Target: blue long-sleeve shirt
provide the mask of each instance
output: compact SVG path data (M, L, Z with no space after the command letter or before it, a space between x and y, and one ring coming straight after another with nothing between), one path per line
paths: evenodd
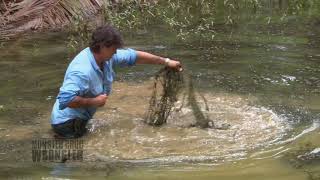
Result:
M90 120L98 108L92 107L70 108L69 109L68 104L77 96L88 98L92 98L104 93L108 95L111 93L112 83L115 77L115 74L113 70L113 66L117 65L121 67L130 66L135 65L137 57L136 51L132 49L120 49L113 55L111 59L105 62L102 72L96 62L90 48L86 48L79 53L72 61L69 65L65 74L64 81L61 87L52 110L51 120L51 124L59 124L71 119L77 118L85 120Z

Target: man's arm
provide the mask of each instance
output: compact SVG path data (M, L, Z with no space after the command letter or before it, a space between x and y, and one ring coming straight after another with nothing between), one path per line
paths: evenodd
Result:
M94 98L86 98L78 96L75 97L68 105L69 108L89 107L100 107L105 105L106 100L108 96L105 93Z
M179 61L171 60L167 58L162 57L154 55L153 54L141 51L137 51L137 58L136 63L139 64L160 64L165 65L171 68L173 68L177 70L181 71L182 69L181 63Z
M151 53L141 51L137 51L130 48L126 49L121 49L117 50L117 52L112 58L114 64L120 66L120 67L131 66L135 64L163 64L171 68L173 68L179 71L182 71L181 63L178 61L172 60L151 54Z
M71 108L88 107L99 107L104 105L106 101L108 95L104 94L103 94L93 98L84 98L85 93L89 90L89 80L88 76L84 73L79 71L69 71L71 72L67 73L65 79L57 97L59 101L59 109L62 110L66 108L67 107Z

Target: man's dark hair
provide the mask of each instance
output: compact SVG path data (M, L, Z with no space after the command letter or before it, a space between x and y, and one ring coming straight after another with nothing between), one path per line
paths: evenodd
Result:
M114 46L118 48L124 47L123 46L123 41L121 36L118 30L117 30L113 27L109 25L105 25L105 26L98 27L93 33L91 39L90 45L90 49L92 52L99 53L102 46L109 47Z

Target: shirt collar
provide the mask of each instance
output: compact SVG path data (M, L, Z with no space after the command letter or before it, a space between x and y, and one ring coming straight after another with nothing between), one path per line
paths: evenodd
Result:
M88 53L90 62L93 68L97 71L101 71L100 67L98 66L94 57L94 56L89 47L87 47L86 50Z

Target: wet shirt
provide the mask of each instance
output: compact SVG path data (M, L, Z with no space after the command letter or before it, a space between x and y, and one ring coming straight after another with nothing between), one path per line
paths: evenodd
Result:
M112 57L110 60L106 61L103 67L103 72L96 63L96 62L90 48L86 48L79 53L72 61L69 65L65 74L64 81L61 87L58 95L54 104L51 116L51 124L59 124L64 122L70 119L79 118L77 119L90 120L96 111L97 107L91 107L71 108L67 107L70 102L77 96L88 98L92 98L104 93L108 95L111 93L112 83L115 77L115 73L113 67L118 65L118 66L122 67L135 65L137 57L137 54L135 50L129 48L127 49L118 49L116 53Z

